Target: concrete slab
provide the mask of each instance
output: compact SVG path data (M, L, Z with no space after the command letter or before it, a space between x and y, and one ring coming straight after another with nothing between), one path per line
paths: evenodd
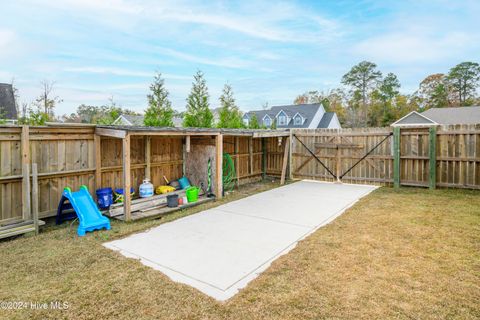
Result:
M294 247L298 241L332 220L359 199L376 188L371 186L351 185L302 181L261 193L180 219L123 239L106 243L106 247L120 252L125 256L140 259L142 263L162 272L173 280L190 285L219 300L225 300L231 297L269 266L271 262Z

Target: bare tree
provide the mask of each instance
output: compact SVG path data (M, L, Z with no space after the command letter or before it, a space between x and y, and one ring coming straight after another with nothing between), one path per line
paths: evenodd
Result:
M54 111L56 104L61 103L63 100L58 96L54 96L53 93L55 82L47 80L42 80L40 83L42 91L41 95L35 100L35 103L39 109L43 109L43 112L50 117L54 117Z

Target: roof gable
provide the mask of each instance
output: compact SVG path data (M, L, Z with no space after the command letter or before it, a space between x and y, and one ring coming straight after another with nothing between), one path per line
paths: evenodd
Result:
M392 126L428 126L437 125L438 123L431 119L415 111L413 111L401 118L392 124Z
M327 112L323 114L322 118L317 127L318 128L328 128L335 114L334 112Z

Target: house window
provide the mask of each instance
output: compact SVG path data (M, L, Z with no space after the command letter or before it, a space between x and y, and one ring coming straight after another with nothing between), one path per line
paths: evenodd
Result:
M302 123L302 118L299 116L298 116L294 118L294 125L301 125Z
M287 118L286 116L282 114L283 115L279 115L278 120L278 125L286 125L287 123Z
M246 126L250 125L249 124L249 119L248 118L244 118L243 121Z
M271 120L271 118L270 117L266 117L264 120L264 125L268 127L270 127L272 123Z

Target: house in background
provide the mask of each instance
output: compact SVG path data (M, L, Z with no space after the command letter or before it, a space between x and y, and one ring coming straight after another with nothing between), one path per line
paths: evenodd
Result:
M322 104L301 104L296 105L274 106L267 110L251 111L244 114L243 119L244 124L248 126L253 115L256 115L259 125L269 128L275 122L277 128L308 128L312 129L319 128L330 128L337 129L342 127L335 112L326 112Z
M5 119L9 123L16 123L17 119L17 112L14 93L12 84L0 83L0 119Z
M144 116L142 115L128 115L124 114L126 115L121 115L111 124L113 125L134 126L144 126ZM175 127L182 127L183 118L174 116L173 118L173 122Z
M401 126L405 127L412 126L425 126L440 125L475 124L480 124L480 106L469 106L467 107L435 108L432 108L420 113L413 111L392 124L392 126Z

